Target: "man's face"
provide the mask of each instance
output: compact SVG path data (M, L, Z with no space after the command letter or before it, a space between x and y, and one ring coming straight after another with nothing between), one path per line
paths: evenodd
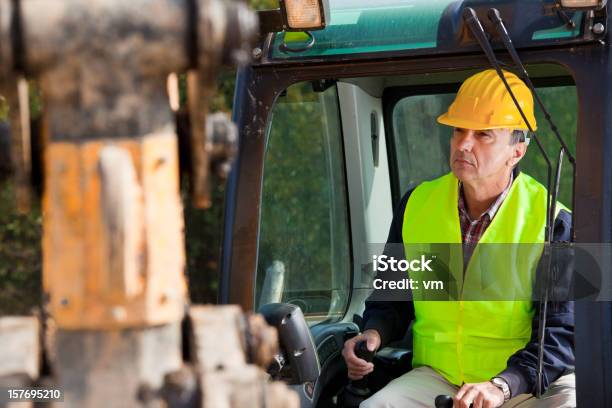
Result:
M459 128L454 128L450 146L450 167L457 178L464 182L481 182L501 180L516 163L523 157L526 148L525 143L510 144L512 129L476 130Z

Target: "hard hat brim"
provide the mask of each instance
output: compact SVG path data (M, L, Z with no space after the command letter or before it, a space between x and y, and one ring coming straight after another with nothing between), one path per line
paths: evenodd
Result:
M529 129L522 123L513 124L493 125L464 119L462 118L454 118L448 115L448 113L444 113L437 118L438 123L452 127L475 130L479 130L502 129L506 128L514 130L516 129L527 130ZM535 131L537 128L532 129Z

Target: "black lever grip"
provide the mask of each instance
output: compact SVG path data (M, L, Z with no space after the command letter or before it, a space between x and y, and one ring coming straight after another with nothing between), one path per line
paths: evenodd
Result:
M453 408L453 399L451 396L447 395L438 395L435 399L435 407L438 408ZM470 404L470 408L473 407L473 404Z
M435 407L438 408L453 408L453 400L451 396L447 395L438 395L435 399Z
M355 347L355 355L359 358L364 360L368 362L372 362L375 352L373 351L368 350L367 345L367 341L360 341L362 342L357 343Z
M361 380L351 380L340 396L338 406L345 408L358 408L361 403L370 395L370 390L368 387L368 380L366 375ZM367 362L372 362L375 352L368 350L366 341L361 341L355 345L354 352L357 357L366 361Z
M367 362L372 362L375 352L368 350L367 345L367 341L361 341L356 344L354 352L357 357L366 361ZM368 392L369 393L367 376L365 376L359 380L355 380L351 382L352 388L354 390L360 390L364 393Z

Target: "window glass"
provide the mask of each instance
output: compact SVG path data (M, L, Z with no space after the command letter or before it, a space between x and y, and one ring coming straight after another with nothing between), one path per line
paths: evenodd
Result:
M449 160L450 138L452 134L452 128L437 123L436 118L447 110L454 98L455 94L435 94L410 96L400 100L393 109L392 122L397 165L398 189L400 196L423 181L436 178L450 171ZM575 86L539 87L537 91L573 155L575 156L576 136L577 95ZM520 169L538 180L545 186L547 182L547 169L546 162L532 137L526 156L520 161ZM553 164L552 176L554 181L554 168L560 147L541 110L536 106L537 135ZM571 208L572 178L571 166L566 157L563 163L559 194L559 200L565 205Z
M449 166L449 145L450 129L436 123L436 118L443 113L453 100L455 95L447 94L438 95L422 95L406 97L396 104L393 111L393 131L398 173L399 190L402 195L423 181L436 178L450 171Z
M332 85L323 91L314 92L312 83L300 83L289 88L278 100L273 110L265 159L255 300L257 308L271 302L287 302L299 305L310 323L326 320L334 321L342 318L348 302L351 264L342 137L336 85Z

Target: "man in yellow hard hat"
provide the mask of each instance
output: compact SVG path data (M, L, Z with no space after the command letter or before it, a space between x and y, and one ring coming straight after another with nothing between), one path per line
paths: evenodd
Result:
M543 399L535 399L538 357L537 335L539 304L532 301L532 288L544 241L547 191L541 184L517 169L517 165L526 153L528 124L536 130L532 92L515 74L504 72L505 78L524 113L523 118L505 86L494 70L485 70L465 80L447 112L438 118L439 123L453 127L450 149L451 173L421 184L406 194L395 212L387 243L401 243L406 257L430 251L433 244L456 244L461 256L446 259L453 282L457 282L459 296L448 301L430 301L423 289L412 291L412 300L400 302L380 302L370 299L366 303L363 333L345 342L343 353L351 379L359 379L373 371L374 365L356 357L354 349L357 342L366 341L371 351L402 337L412 323L413 351L412 370L393 381L362 404L365 408L431 406L436 396L442 394L453 395L455 407L530 407L535 406L566 407L575 406L573 333L574 332L573 302L556 302L547 310L547 325L544 339ZM571 218L569 211L559 204L554 225L554 241L569 241ZM498 244L521 244L528 249L517 257L515 251ZM492 250L485 257L487 243Z

